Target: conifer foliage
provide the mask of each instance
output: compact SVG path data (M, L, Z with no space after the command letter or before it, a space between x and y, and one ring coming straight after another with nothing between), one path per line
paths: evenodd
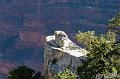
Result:
M116 37L119 33L119 31L120 31L118 26L120 26L120 16L116 16L118 17L114 18L110 21L108 33L107 31L106 34L101 34L98 36L96 35L94 31L83 32L79 32L76 36L77 40L82 44L85 46L86 50L87 50L91 53L87 54L87 60L83 62L83 64L78 67L78 70L77 70L80 77L80 79L97 79L99 75L99 79L120 79L120 44L117 40ZM115 75L112 75L113 74Z

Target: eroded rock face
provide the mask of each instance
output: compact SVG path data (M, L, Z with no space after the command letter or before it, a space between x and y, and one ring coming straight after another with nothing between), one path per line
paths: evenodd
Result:
M81 61L84 60L85 60L86 56L86 54L89 52L87 51L86 50L81 48L74 43L70 40L65 32L61 31L55 31L54 35L50 36L47 36L46 39L44 58L45 58L44 67L44 75L46 79L53 79L54 74L58 73L60 71L64 70L65 68L69 68L72 72L76 74L76 70L78 65L83 62Z

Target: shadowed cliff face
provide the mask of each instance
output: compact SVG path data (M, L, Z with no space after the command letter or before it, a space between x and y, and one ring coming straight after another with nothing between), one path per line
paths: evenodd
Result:
M117 14L120 9L120 0L28 0L0 0L0 58L1 60L5 60L19 64L20 63L25 63L29 65L31 65L29 64L35 62L39 63L35 65L38 65L43 62L43 54L44 40L45 36L52 33L56 30L62 30L69 34L70 37L80 30L83 31L94 30L98 32L96 33L105 32L106 30L106 25L109 19Z

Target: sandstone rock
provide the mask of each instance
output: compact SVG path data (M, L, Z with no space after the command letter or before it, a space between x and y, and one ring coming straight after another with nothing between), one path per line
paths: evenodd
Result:
M78 65L82 63L82 60L85 60L87 52L88 54L89 52L84 49L81 48L74 43L70 40L65 32L61 31L55 31L55 34L51 36L47 36L46 39L45 49L44 54L44 60L45 58L44 67L44 73L45 79L53 79L53 76L57 73L65 69L65 68L69 68L72 72L76 74L76 70Z

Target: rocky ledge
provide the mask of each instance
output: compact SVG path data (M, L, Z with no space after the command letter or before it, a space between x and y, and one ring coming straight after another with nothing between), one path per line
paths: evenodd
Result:
M89 52L84 49L81 48L74 43L70 40L65 32L61 31L55 31L54 35L48 36L46 38L45 48L44 55L44 60L45 58L44 65L44 73L45 79L53 79L53 76L57 73L65 69L65 68L69 68L72 72L76 74L76 70L79 64L82 63L83 60L85 60L87 52L88 54Z

